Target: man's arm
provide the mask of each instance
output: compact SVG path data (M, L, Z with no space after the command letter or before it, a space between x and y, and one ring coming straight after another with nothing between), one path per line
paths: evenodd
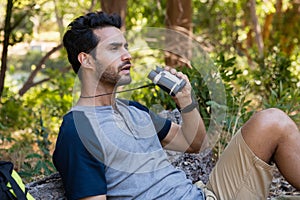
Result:
M205 126L199 112L197 108L195 108L188 112L181 112L182 120L182 124L180 125L172 123L171 127L167 135L161 142L164 148L171 150L186 152L195 153L199 152L204 141L205 141L206 131ZM191 86L187 76L180 72L178 72L174 69L169 70L169 68L165 68L172 73L177 75L178 77L183 78L187 82L186 86L182 90L182 91L177 93L174 99L177 105L182 109L189 105L193 102L191 94Z

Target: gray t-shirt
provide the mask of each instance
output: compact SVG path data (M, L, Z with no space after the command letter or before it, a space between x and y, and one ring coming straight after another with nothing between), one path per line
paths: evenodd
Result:
M80 164L76 163L78 159L69 159L70 155L59 149L68 142L59 137L55 151L54 156L55 165L62 175L65 187L71 182L74 187L80 187L74 184L75 178L65 170L68 168L58 163L58 159L72 160L68 165L74 166L78 165L87 173L94 174L88 176L87 184L91 183L98 185L96 188L89 189L89 187L81 186L85 188L76 198L84 197L86 195L106 194L108 199L148 199L185 200L204 199L204 195L201 190L192 184L191 180L187 179L184 172L173 167L169 162L157 135L158 129L163 129L165 123L163 119L157 118L154 126L152 113L146 112L123 101L118 100L114 110L112 106L90 107L75 107L72 109L74 125L81 142L88 153L95 160L81 159ZM65 131L62 127L59 135L63 135ZM85 190L96 190L100 188L98 193ZM75 194L82 189L77 188ZM72 176L72 180L67 176ZM90 168L90 170L85 170L86 168Z

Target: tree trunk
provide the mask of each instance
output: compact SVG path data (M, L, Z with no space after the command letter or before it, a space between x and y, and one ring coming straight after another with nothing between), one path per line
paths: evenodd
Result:
M60 35L60 39L62 42L64 32L65 28L64 30L63 18L60 15L58 8L57 1L55 0L53 0L54 4L54 11L58 27L58 28Z
M0 100L4 89L5 79L6 72L7 68L7 58L9 42L10 35L12 30L11 28L11 24L10 22L12 14L13 2L12 0L8 0L7 3L6 14L4 28L4 34L3 47L1 61L0 81Z
M127 0L101 0L101 5L102 11L112 14L110 13L116 13L120 15L122 19L122 25L121 30L124 31L125 31L126 27L125 21L127 8Z
M299 34L298 29L299 31L300 11L300 0L294 0L290 2L292 6L285 11L282 26L282 35L280 43L281 43L282 49L282 50L286 55L291 56L293 53L294 49L297 44L292 40L300 40Z
M282 0L277 0L276 3L276 13L277 15L281 15L282 13L282 8L283 4Z
M167 43L175 46L173 47L167 47L171 49L176 48L182 48L183 51L181 51L185 58L182 58L174 53L170 52L166 52L165 61L166 65L174 67L180 65L180 66L185 65L189 65L188 59L190 56L189 48L190 46L189 42L192 35L192 0L167 0L166 11L166 27L180 33L184 34L188 37L183 41L181 36L179 42L177 37L167 37Z
M255 36L258 48L258 50L260 58L263 58L264 56L264 46L262 34L261 28L259 24L257 15L256 14L256 1L254 0L250 0L250 12L252 23L254 28Z
M269 39L271 28L272 23L274 14L272 13L273 14L268 14L265 19L263 31L263 41L266 43Z

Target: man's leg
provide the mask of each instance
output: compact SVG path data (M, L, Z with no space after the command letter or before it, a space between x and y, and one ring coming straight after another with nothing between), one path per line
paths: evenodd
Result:
M300 134L299 130L294 122L283 112L277 109L267 109L256 114L243 126L242 131L243 138L254 154L267 163L274 161L278 168L282 174L290 184L292 184L295 188L300 189Z
M242 200L264 199L267 197L272 178L272 166L269 164L274 161L288 181L295 187L299 189L299 179L296 177L300 177L300 133L295 123L284 113L277 109L267 109L256 113L238 132L231 141L219 159L210 176L209 182L207 185L209 189L213 190L219 199L244 199Z

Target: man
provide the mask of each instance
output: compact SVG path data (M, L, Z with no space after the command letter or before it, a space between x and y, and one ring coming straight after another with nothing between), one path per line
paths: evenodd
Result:
M300 135L296 124L286 115L278 109L270 109L259 112L250 119L235 136L220 158L211 174L209 182L206 187L197 187L187 179L183 171L174 168L168 161L162 147L176 151L193 152L198 152L205 139L206 131L200 115L191 96L191 86L186 75L173 69L165 68L173 74L185 80L188 84L173 98L180 109L183 121L182 125L178 125L156 115L139 103L115 98L116 86L130 83L131 56L128 51L128 45L120 30L121 22L120 17L116 15L109 15L103 12L96 12L87 14L76 19L70 24L63 41L68 54L68 58L79 78L81 83L81 95L76 105L64 116L53 157L54 163L62 178L68 199L172 199L177 200L185 199L189 200L196 199L266 199L272 178L272 167L270 163L274 162L288 181L300 190L300 158Z

